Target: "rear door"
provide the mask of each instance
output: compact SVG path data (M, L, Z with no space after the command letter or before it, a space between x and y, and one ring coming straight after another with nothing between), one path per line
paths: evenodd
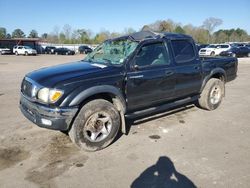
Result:
M152 42L144 44L140 47L131 64L130 69L127 74L127 80L126 89L128 108L133 110L138 108L152 105L160 101L167 100L173 97L175 82L174 68L172 66L168 51L166 45L162 40L157 42Z
M190 95L199 93L201 86L202 82L202 78L201 69L202 69L200 60L198 56L197 51L195 48L194 43L192 39L180 39L176 40L171 40L171 44L174 58L175 62L175 70L176 78L175 95L174 93L175 98L185 97Z

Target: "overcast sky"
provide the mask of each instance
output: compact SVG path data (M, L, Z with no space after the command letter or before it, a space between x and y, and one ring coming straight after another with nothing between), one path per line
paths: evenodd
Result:
M61 28L66 24L71 25L73 29L90 29L95 32L105 29L112 32L116 31L118 32L122 31L126 28L131 27L138 30L145 24L149 24L157 20L171 19L175 22L186 24L192 24L195 26L200 26L205 19L209 17L216 17L223 20L223 25L216 29L244 28L250 35L250 0L219 0L211 0L207 1L189 0L188 1L174 0L169 1L165 0L123 0L109 0L104 1L98 0L42 0L38 1L26 0L0 0L0 27L5 27L10 34L14 29L19 28L23 30L27 34L33 29L37 30L39 34L46 32L51 33L56 25Z

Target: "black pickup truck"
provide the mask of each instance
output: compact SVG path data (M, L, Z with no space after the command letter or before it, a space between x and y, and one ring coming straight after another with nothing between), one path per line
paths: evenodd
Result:
M192 102L196 103L202 108L208 110L214 110L220 105L225 93L225 83L236 78L238 62L236 58L227 57L211 58L200 58L193 40L190 36L180 34L168 33L157 33L144 31L106 41L99 46L82 61L59 65L34 71L26 75L23 80L21 86L21 91L20 108L25 117L41 127L67 132L73 142L77 144L80 148L91 151L99 150L109 145L114 139L119 131L126 133L126 125L125 121L128 116L152 111L163 105L172 107Z

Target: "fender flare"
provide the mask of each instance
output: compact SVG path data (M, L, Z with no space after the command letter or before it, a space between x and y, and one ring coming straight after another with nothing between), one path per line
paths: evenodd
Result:
M99 94L105 93L114 95L115 97L111 100L113 100L113 103L119 112L121 119L121 127L122 133L126 134L127 131L126 126L125 118L126 108L126 102L122 93L119 89L113 86L109 85L103 85L101 86L95 86L87 89L81 92L73 98L74 99L70 102L69 106L73 106L78 105L88 98L94 95Z
M226 83L227 77L226 79L226 74L225 70L219 67L214 69L210 72L210 74L206 76L203 80L201 90L201 92L200 90L201 93L209 79L211 79L214 75L219 74L221 74L224 78Z

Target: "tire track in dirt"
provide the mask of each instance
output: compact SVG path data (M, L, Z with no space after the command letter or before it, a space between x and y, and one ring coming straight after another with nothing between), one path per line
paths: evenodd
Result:
M26 177L25 179L29 181L39 185L43 187L50 187L52 179L59 176L69 170L73 166L80 167L84 167L84 163L88 160L88 156L84 155L79 149L72 144L68 136L60 134L52 138L50 143L42 148L44 151L39 157L37 161L37 165L30 169L26 173Z

